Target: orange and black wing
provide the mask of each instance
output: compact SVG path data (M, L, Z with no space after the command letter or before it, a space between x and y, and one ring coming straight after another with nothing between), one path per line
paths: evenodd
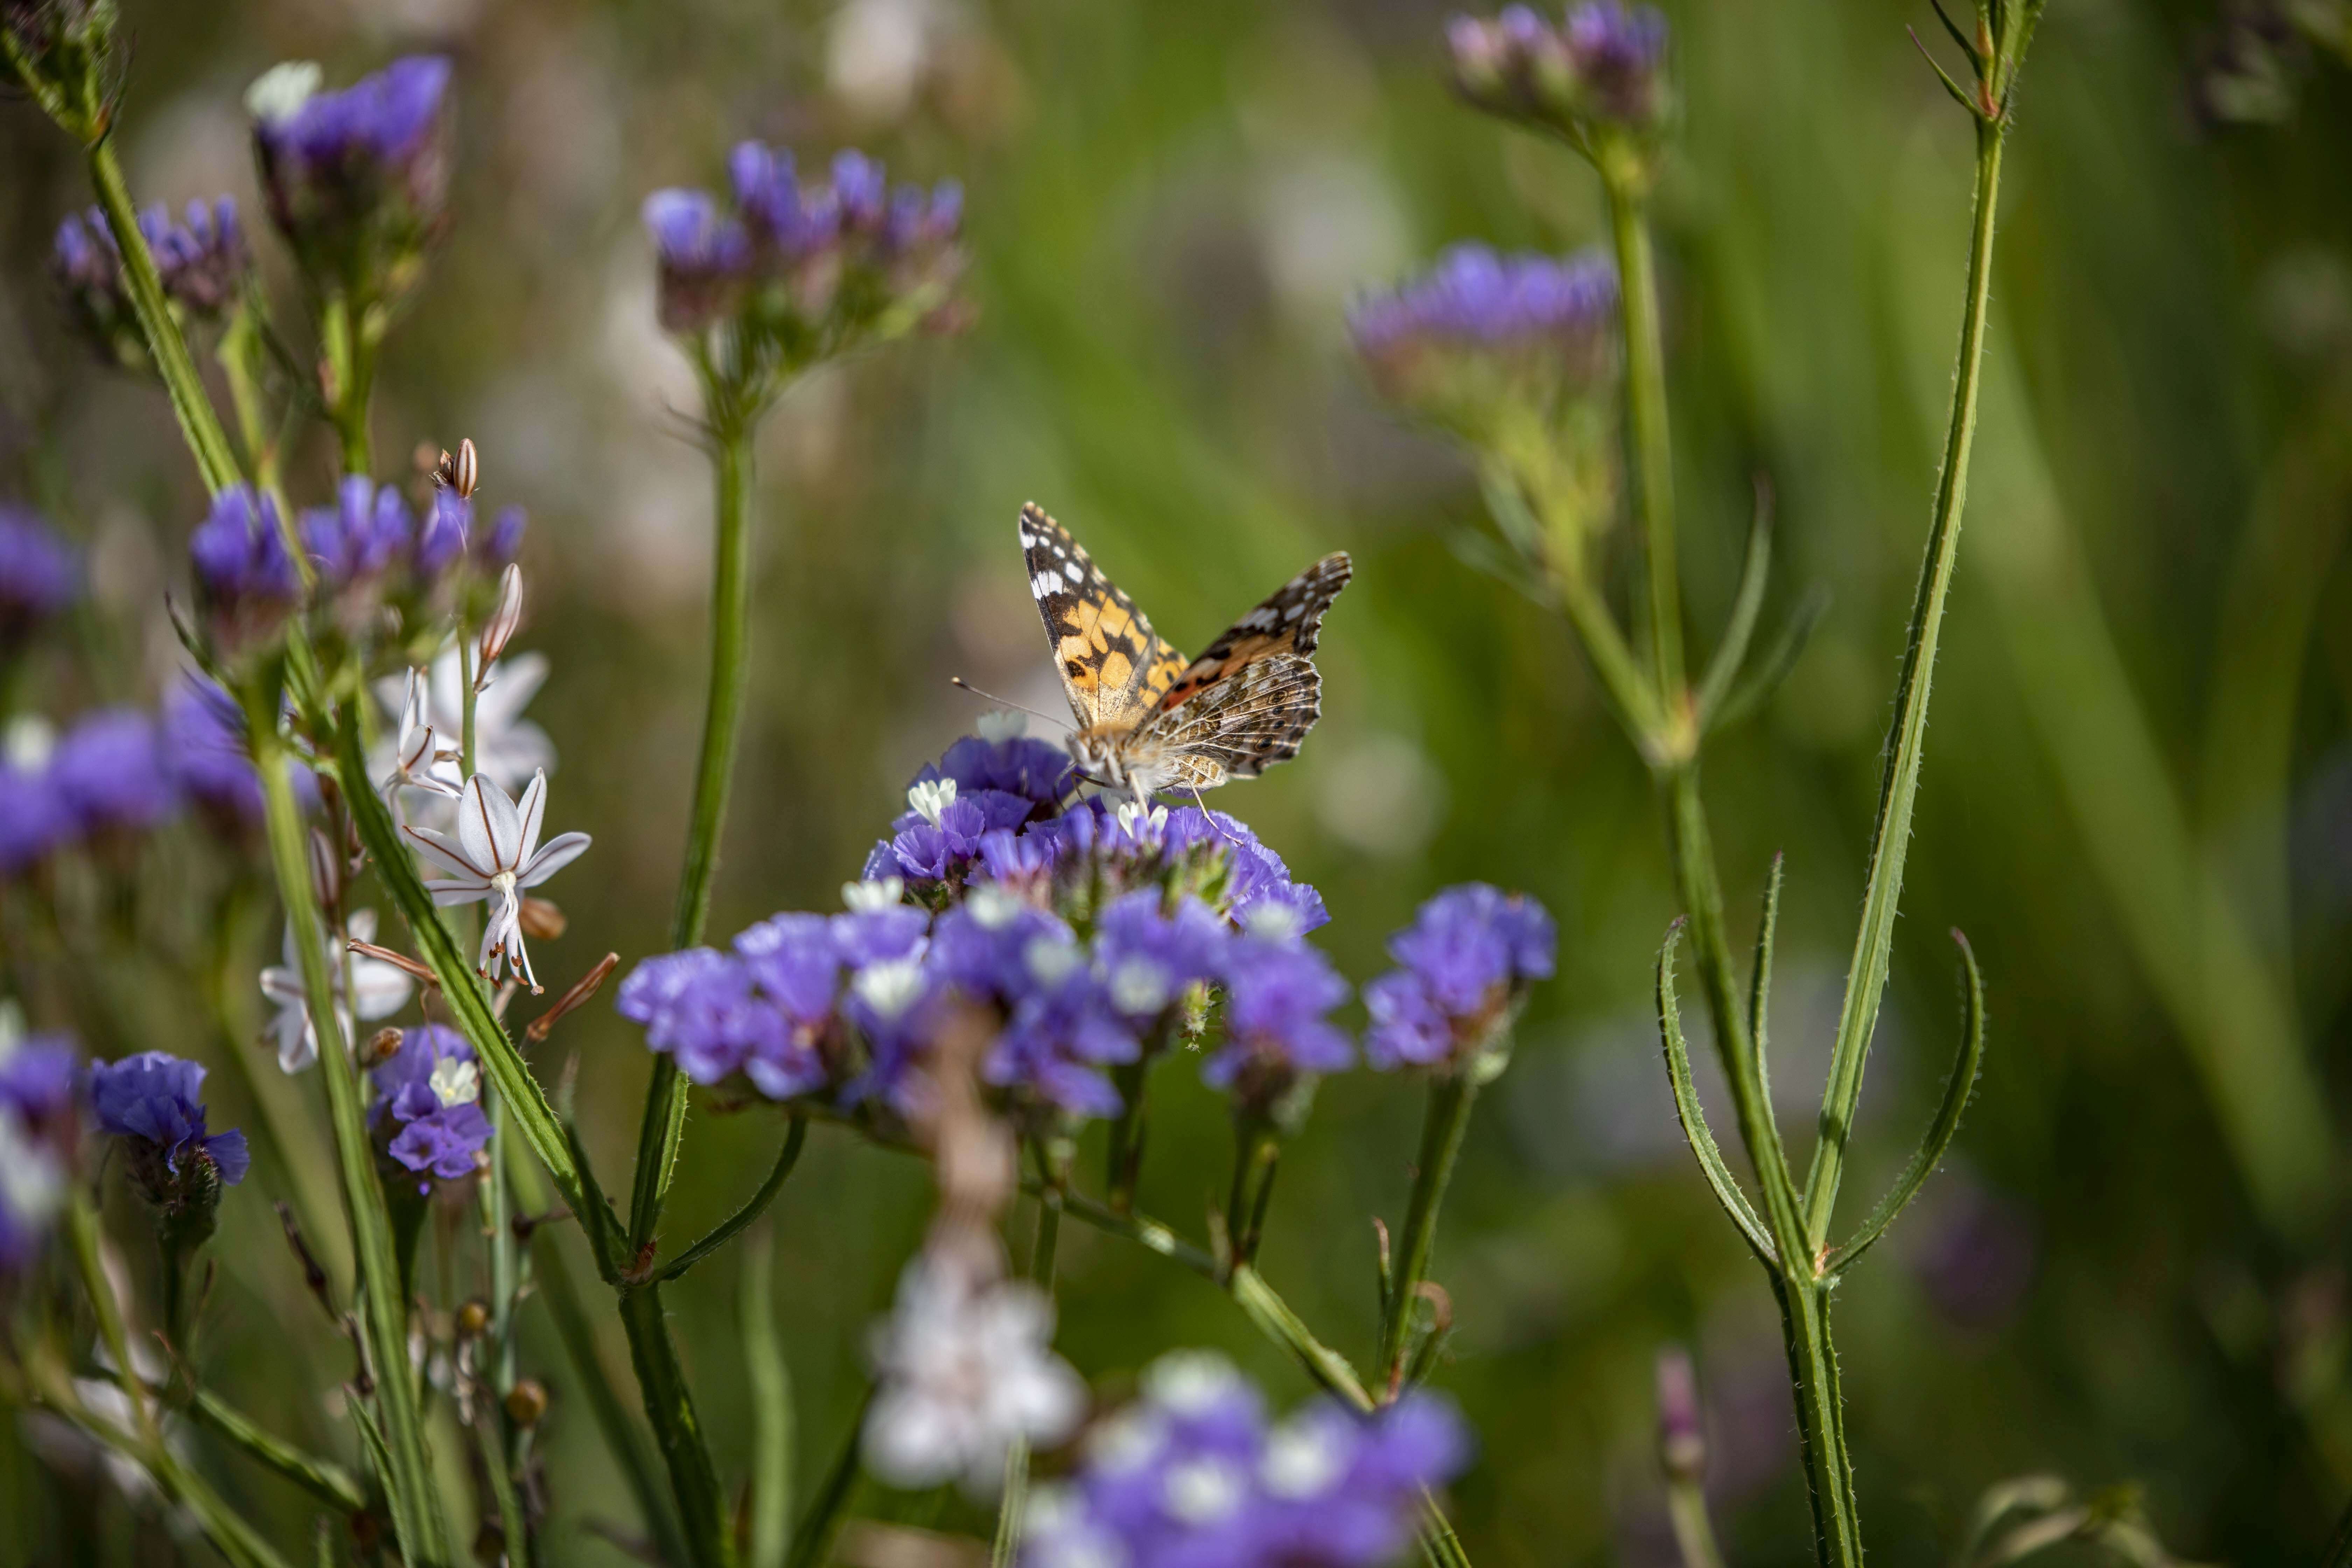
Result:
M1345 552L1330 553L1287 583L1242 617L1163 689L1157 701L1161 710L1171 710L1254 664L1286 655L1304 659L1316 648L1322 617L1352 576L1352 563Z
M1130 598L1113 584L1064 528L1033 502L1022 507L1019 532L1033 595L1040 611L1073 715L1081 729L1105 725L1132 730L1187 667L1183 656L1159 636Z

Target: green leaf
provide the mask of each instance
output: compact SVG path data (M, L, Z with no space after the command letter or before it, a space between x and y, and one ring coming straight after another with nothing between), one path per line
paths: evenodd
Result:
M367 1496L358 1479L336 1462L309 1454L269 1433L210 1390L198 1389L187 1408L195 1424L240 1449L267 1468L299 1487L325 1504L345 1513L356 1513L367 1506Z
M1683 922L1678 920L1670 930L1657 963L1655 992L1662 1036L1677 1114L1688 1142L1720 1205L1761 1261L1774 1267L1777 1256L1769 1235L1727 1164L1706 1122L1692 1078L1689 1052L1681 1024L1673 975L1673 957L1682 935Z
M1984 1001L1980 973L1966 938L1956 929L1951 934L1960 952L1965 977L1965 1018L1959 1052L1928 1131L1906 1169L1856 1235L1833 1254L1827 1267L1830 1273L1842 1273L1883 1236L1937 1168L1954 1138L1979 1077L1984 1043Z
M741 1287L742 1333L747 1378L753 1403L754 1434L747 1568L784 1568L790 1542L794 1434L791 1381L775 1321L772 1247L764 1230L745 1245ZM795 1118L792 1148L796 1149L805 1122Z
M1740 581L1722 641L1710 662L1695 696L1702 728L1712 727L1711 715L1729 691L1743 664L1759 616L1769 579L1773 531L1772 493L1769 482L1759 476L1755 485L1755 508Z
M806 1137L806 1118L796 1114L790 1119L788 1137L769 1176L740 1209L652 1278L655 1284L670 1282L720 1248L763 1213L794 1169Z
M1817 585L1801 599L1779 637L1746 679L1730 689L1706 720L1709 729L1722 729L1745 719L1779 688L1802 654L1815 627L1830 607L1831 595L1826 586Z

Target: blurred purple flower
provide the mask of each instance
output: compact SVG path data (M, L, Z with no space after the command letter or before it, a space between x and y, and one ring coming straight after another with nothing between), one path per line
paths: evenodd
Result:
M476 570L494 578L502 568L517 559L527 523L526 512L520 506L509 505L501 508L493 517L488 527L474 536L469 544L468 555Z
M1328 1022L1327 1015L1348 998L1349 988L1318 950L1301 942L1243 936L1227 942L1222 977L1227 994L1224 1020L1225 1044L1204 1063L1202 1076L1211 1086L1230 1091L1246 1106L1263 1111L1277 1103L1301 1079L1343 1070L1354 1063L1355 1051L1345 1032Z
M24 767L0 760L0 877L16 877L32 868L74 833L74 821L51 782L47 766Z
M79 1089L83 1076L73 1044L63 1036L34 1036L11 1041L0 1037L0 1280L25 1268L37 1252L65 1197L79 1122Z
M1627 6L1616 0L1585 0L1570 10L1557 26L1526 5L1512 5L1489 20L1459 16L1449 21L1446 35L1456 85L1468 102L1507 119L1529 121L1568 136L1582 147L1596 132L1612 129L1650 130L1664 117L1666 99L1663 69L1668 28L1663 14L1648 5Z
M233 698L218 684L201 675L186 674L171 688L163 703L162 736L170 771L181 789L214 821L233 829L259 822L264 810L260 778L247 752L244 717Z
M397 1052L372 1070L375 1096L370 1119L387 1138L386 1152L394 1162L421 1176L457 1181L479 1170L492 1129L479 1104L481 1077L473 1048L453 1028L429 1024L404 1030Z
M698 333L731 314L749 273L751 244L740 223L723 213L717 199L704 191L673 188L654 191L644 202L641 215L654 243L659 273L658 318L664 330L687 334Z
M1107 1562L1143 1568L1374 1568L1398 1561L1411 1545L1421 1497L1457 1474L1468 1458L1468 1435L1452 1407L1435 1395L1416 1390L1374 1415L1361 1416L1321 1398L1270 1426L1255 1392L1220 1356L1179 1352L1148 1369L1140 1400L1095 1426L1075 1479L1034 1493L1021 1562L1027 1568L1073 1568Z
M451 489L437 489L416 535L411 561L412 569L420 585L430 585L467 550L472 521L472 503Z
M0 502L0 657L15 650L37 626L69 607L80 591L79 561L76 554L33 510Z
M156 825L175 811L181 800L172 771L167 765L157 724L147 715L133 709L114 709L85 716L59 742L47 766L50 785L78 830L85 834L141 832Z
M199 594L214 639L226 651L236 651L269 637L278 629L299 595L300 581L295 562L287 551L275 500L266 493L257 497L250 486L237 485L218 493L206 518L191 535L190 547Z
M315 279L369 295L396 294L443 211L449 173L447 100L452 65L444 56L411 56L339 91L318 91L318 68L295 63L278 67L255 83L246 100L254 116L254 139L270 214Z
M1560 258L1531 253L1503 255L1478 244L1449 247L1426 274L1354 304L1348 321L1359 353L1384 396L1432 417L1475 431L1509 405L1551 408L1566 396L1604 387L1615 344L1617 283L1613 264L1595 251Z
M397 489L389 485L379 488L364 475L351 475L341 480L335 507L311 509L303 513L300 531L304 547L312 561L321 592L333 592L378 579L411 550L415 522Z
M225 195L210 203L191 201L179 223L161 203L138 212L138 228L153 259L167 300L191 319L215 321L238 297L251 265L234 200ZM120 248L103 211L96 206L62 219L52 246L51 268L81 330L102 356L131 369L150 364L144 338L128 298Z
M1553 973L1556 930L1549 914L1536 901L1475 882L1444 890L1423 904L1412 924L1390 938L1389 952L1402 967L1369 984L1364 994L1372 1022L1365 1041L1368 1058L1376 1068L1434 1065L1482 1046L1509 1017L1529 983Z

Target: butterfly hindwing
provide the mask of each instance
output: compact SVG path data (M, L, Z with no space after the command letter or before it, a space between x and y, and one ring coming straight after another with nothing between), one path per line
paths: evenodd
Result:
M1032 502L1021 509L1020 537L1032 591L1054 650L1058 674L1080 729L1105 725L1131 730L1150 710L1187 666L1182 655L1159 636L1131 599L1108 580L1065 529Z
M1296 756L1304 739L1319 716L1320 675L1309 659L1290 651L1275 651L1253 658L1172 708L1162 709L1139 729L1132 744L1139 767L1153 767L1173 787L1208 788L1232 778L1253 778L1272 765Z
M1164 688L1158 700L1162 710L1173 710L1204 689L1260 661L1282 655L1308 656L1316 647L1324 614L1352 576L1352 560L1343 552L1328 555L1287 583L1242 617Z

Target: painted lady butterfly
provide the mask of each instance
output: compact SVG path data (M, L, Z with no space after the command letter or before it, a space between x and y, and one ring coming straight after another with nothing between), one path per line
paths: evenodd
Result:
M1018 531L1033 593L1043 618L1076 726L1067 743L1080 772L1103 787L1129 790L1141 804L1160 789L1204 790L1292 758L1319 715L1319 675L1310 659L1324 613L1353 574L1346 552L1328 554L1242 617L1196 658L1189 660L1158 635L1129 597L1111 584L1068 532L1033 502L1023 507Z

